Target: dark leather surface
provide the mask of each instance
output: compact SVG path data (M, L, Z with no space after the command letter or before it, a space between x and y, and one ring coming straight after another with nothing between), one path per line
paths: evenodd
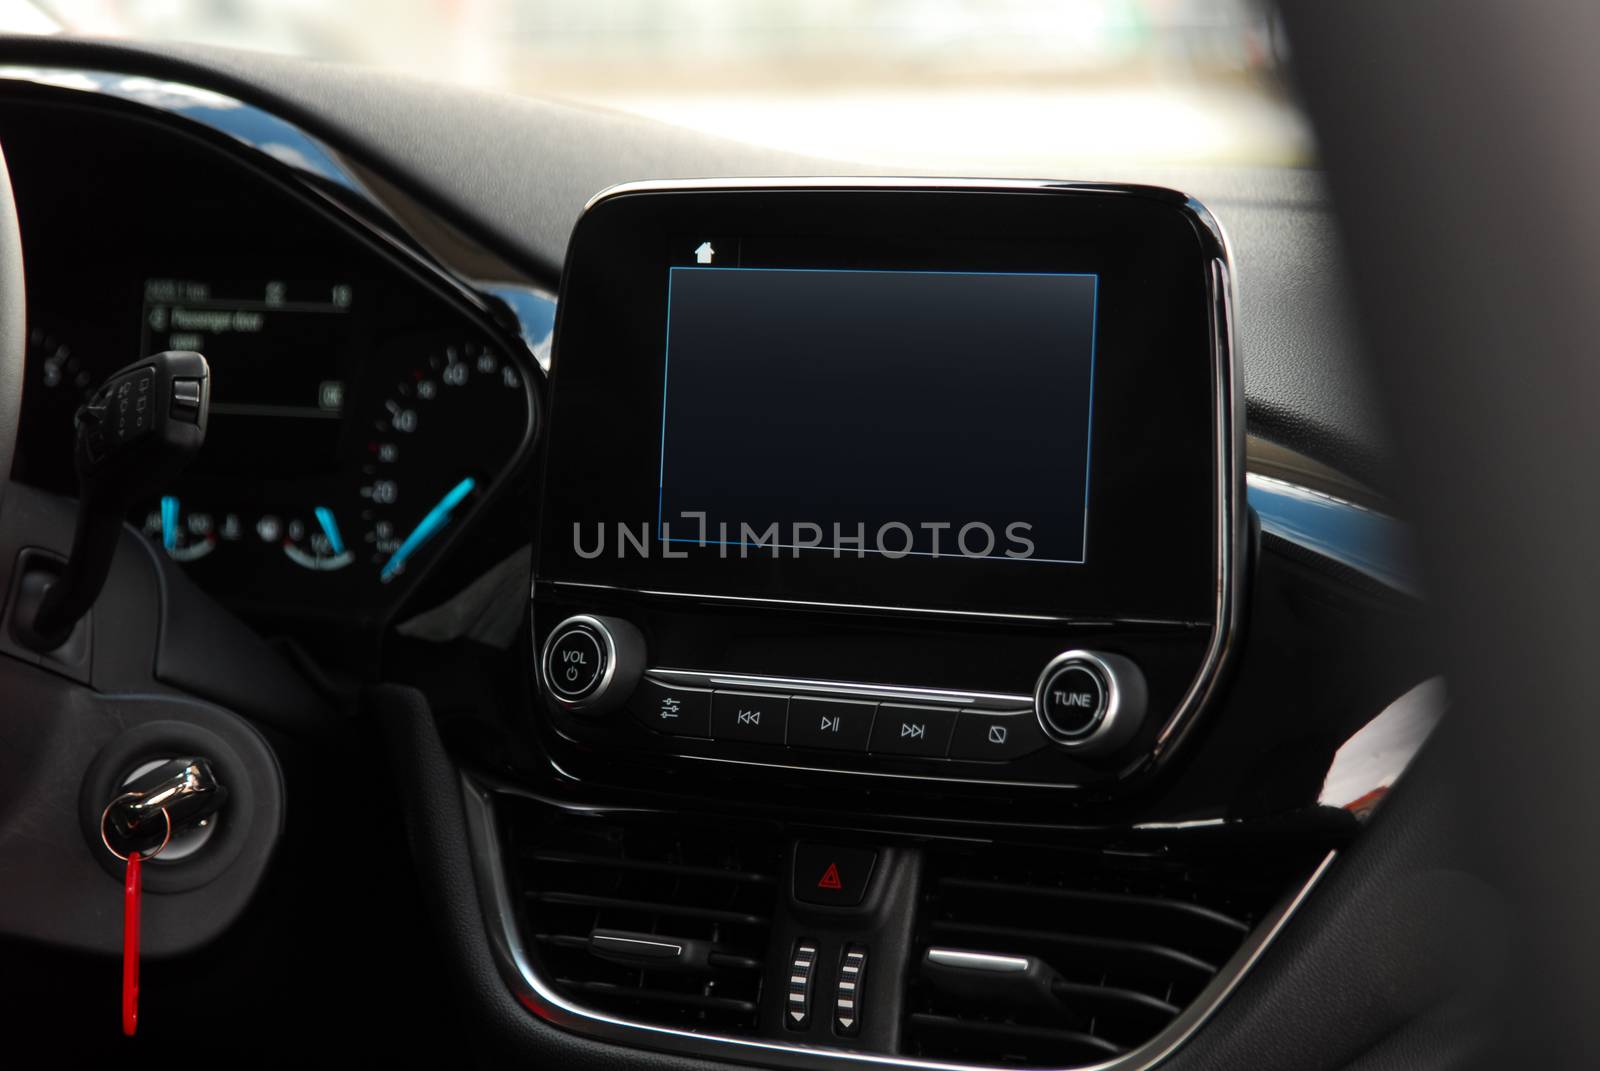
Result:
M867 163L825 161L755 148L607 111L456 88L389 73L190 45L131 45L61 39L2 38L0 62L68 64L184 78L262 104L285 115L382 172L488 246L553 283L573 224L589 196L617 182L656 178L896 173ZM1208 204L1230 234L1237 268L1238 332L1252 433L1294 448L1381 490L1388 488L1387 453L1372 393L1351 324L1338 248L1318 176L1305 171L1127 167L1088 163L1059 179L1152 182L1179 188Z

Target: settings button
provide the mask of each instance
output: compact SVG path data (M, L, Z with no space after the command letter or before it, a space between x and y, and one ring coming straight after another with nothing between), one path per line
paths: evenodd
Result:
M707 690L664 685L646 677L626 704L630 712L640 721L653 730L674 735L704 737L710 737L711 701L712 692Z

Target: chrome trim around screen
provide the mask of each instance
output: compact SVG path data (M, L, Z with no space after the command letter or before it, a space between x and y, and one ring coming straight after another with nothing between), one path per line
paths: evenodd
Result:
M692 1054L785 1068L838 1068L853 1067L907 1068L919 1071L975 1071L988 1065L923 1060L895 1055L801 1045L760 1038L735 1037L642 1023L590 1009L559 994L536 970L521 939L494 812L494 791L463 772L460 783L468 830L468 846L491 949L499 971L519 1003L541 1019L559 1027L610 1042L668 1053ZM1177 1018L1148 1042L1115 1059L1089 1064L1070 1065L1073 1071L1146 1071L1168 1058L1211 1017L1276 938L1331 865L1337 853L1329 852L1302 886L1267 915L1200 994Z

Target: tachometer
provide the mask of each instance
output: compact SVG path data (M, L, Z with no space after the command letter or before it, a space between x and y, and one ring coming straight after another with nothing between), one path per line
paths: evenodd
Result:
M412 566L421 552L486 489L492 476L515 452L526 429L526 393L520 371L496 352L476 342L444 344L422 357L389 389L371 418L361 487L363 534L368 559L383 583L391 582Z

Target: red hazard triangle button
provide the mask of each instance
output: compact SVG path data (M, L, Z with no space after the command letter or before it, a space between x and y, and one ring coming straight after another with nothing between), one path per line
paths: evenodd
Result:
M876 849L815 843L801 841L795 844L792 877L792 895L797 902L834 907L854 907L862 903L871 885L877 856Z

